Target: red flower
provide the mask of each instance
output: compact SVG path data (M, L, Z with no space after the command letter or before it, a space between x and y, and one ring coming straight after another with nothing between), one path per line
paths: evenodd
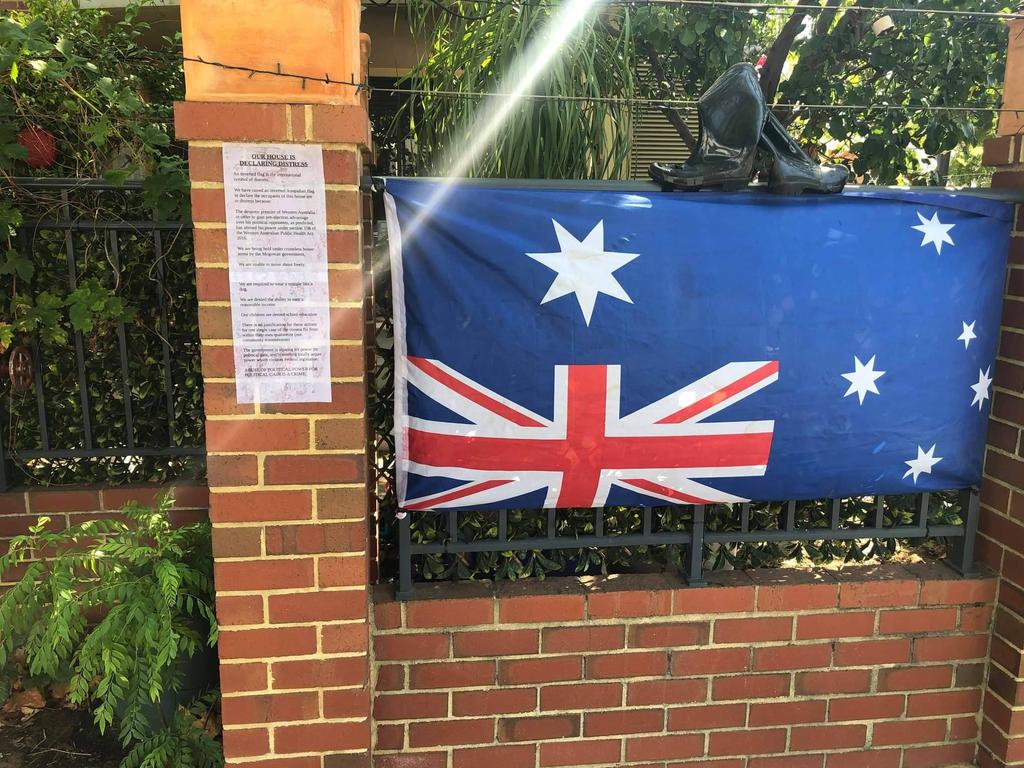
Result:
M25 147L28 153L25 163L32 168L44 168L52 166L56 157L56 141L53 135L44 129L35 126L25 128L18 133L17 139L18 143Z

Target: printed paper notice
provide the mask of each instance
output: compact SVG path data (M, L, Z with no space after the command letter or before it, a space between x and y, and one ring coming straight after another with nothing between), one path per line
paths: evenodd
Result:
M272 145L224 144L223 154L229 272L236 376L236 396L239 403L330 402L330 342L326 215L322 154L320 145Z

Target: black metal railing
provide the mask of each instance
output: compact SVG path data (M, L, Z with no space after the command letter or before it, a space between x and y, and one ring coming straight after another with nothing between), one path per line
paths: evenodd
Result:
M979 516L979 498L976 488L941 494L917 494L909 505L907 497L898 497L902 503L891 504L885 496L869 497L866 514L850 515L844 506L851 502L864 511L865 497L804 502L793 500L774 505L726 504L669 507L675 514L667 517L659 508L639 509L639 525L632 531L608 535L605 531L606 516L619 512L604 508L593 509L592 533L580 534L578 528L567 534L559 534L559 510L545 510L547 524L543 535L520 538L509 537L509 511L450 511L408 513L398 522L399 548L398 599L414 598L413 559L424 555L461 556L492 552L528 552L567 549L683 546L682 574L689 586L705 585L705 573L711 550L746 543L868 541L899 539L947 539L946 562L965 576L975 572L974 548ZM444 536L429 542L413 542L411 514L442 516ZM493 537L465 540L461 535L460 515L493 516ZM751 526L751 509L778 508L777 513L767 515L776 527L763 526L756 529ZM708 528L713 517L715 529Z
M63 467L62 477L73 480L96 479L81 471L84 462L116 461L123 479L163 479L179 473L180 466L205 455L202 427L202 380L199 374L199 343L190 221L161 221L144 206L141 182L110 183L84 179L15 179L14 195L23 220L17 231L16 248L33 262L36 272L28 286L32 294L57 288L69 295L88 278L115 289L132 307L132 320L112 322L87 334L73 328L66 313L58 319L70 340L70 349L41 340L39 333L17 340L32 352L32 388L19 395L4 387L0 405L0 492L19 479L33 479L33 475Z

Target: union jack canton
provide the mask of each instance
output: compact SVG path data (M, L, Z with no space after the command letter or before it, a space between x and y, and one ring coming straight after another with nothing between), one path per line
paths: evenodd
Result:
M438 476L466 481L460 487L404 501L404 509L417 510L490 505L544 489L544 507L603 507L613 484L667 503L733 502L746 500L693 481L697 478L764 475L769 458L774 421L707 422L703 420L777 380L778 362L731 363L627 416L620 416L620 365L558 365L553 374L554 419L548 419L486 388L438 361L409 357L406 382L468 422L455 423L407 417L404 431L407 441L402 470L426 477Z

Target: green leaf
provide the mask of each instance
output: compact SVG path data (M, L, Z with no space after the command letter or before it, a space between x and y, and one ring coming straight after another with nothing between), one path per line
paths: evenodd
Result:
M31 261L16 250L10 249L5 252L3 260L0 264L0 275L14 275L23 280L29 280L34 273L34 267Z
M122 169L117 169L107 170L104 174L104 180L111 184L120 185L124 183L136 170L133 168L126 168Z
M91 332L97 322L124 321L130 319L130 315L121 298L112 291L101 285L97 279L89 278L81 283L67 298L64 302L69 311L69 317L74 330L84 333Z

